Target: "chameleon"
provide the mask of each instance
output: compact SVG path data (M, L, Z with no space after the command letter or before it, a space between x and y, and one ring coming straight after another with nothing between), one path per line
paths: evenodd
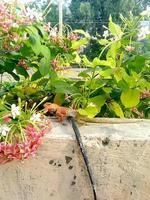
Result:
M86 116L82 116L77 113L77 111L70 108L65 107L57 105L58 104L46 102L44 105L45 112L56 117L60 123L61 122L62 122L70 116L75 118L77 122L81 125L86 125L88 123L101 123L112 124L133 123L142 122L145 120L143 119L131 119L109 118L87 118Z

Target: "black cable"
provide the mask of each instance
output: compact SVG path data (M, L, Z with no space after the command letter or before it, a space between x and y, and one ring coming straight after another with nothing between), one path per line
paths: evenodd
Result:
M79 145L81 153L83 157L84 162L86 167L87 173L88 171L89 180L90 180L93 193L94 200L98 200L97 199L96 193L95 186L93 178L91 169L89 163L88 157L86 151L86 150L82 141L81 135L76 122L74 118L72 117L67 118L71 121L72 125L72 127L74 131L78 145Z

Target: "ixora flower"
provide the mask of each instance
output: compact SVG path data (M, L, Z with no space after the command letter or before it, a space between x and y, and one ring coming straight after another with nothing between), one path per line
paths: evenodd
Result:
M150 7L149 4L146 8L146 10L145 10L140 14L143 16L145 16L150 17Z
M1 125L0 126L0 135L4 136L8 135L7 134L10 130L10 128L5 124Z
M35 113L31 116L30 120L34 122L41 122L41 114L39 113L35 114Z
M19 106L17 106L14 104L12 104L11 107L11 112L13 119L14 119L21 114Z

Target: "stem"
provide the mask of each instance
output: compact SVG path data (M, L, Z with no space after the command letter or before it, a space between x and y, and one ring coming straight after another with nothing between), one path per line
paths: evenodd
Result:
M51 7L52 2L53 1L49 0L49 2L43 13L43 17L45 17L49 14Z
M22 131L21 123L18 122L18 123L20 130L21 135L23 142L27 140L26 139L25 135Z
M37 106L36 105L32 111L33 113L45 100L46 102L47 98L46 96Z
M99 56L99 60L100 59L106 49L110 46L111 46L111 44L115 41L111 42L104 47Z
M0 81L2 85L3 82L3 74L1 74Z
M87 105L88 104L91 91L91 87L95 76L96 68L96 66L93 71L89 85L89 89L87 97L87 100L86 107Z

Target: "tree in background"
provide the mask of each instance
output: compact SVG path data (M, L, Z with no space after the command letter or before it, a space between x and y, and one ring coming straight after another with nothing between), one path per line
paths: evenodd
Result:
M146 6L150 4L149 0L64 0L64 24L66 24L70 26L73 30L76 29L82 29L89 32L92 35L98 35L96 34L102 35L103 31L104 30L103 25L107 26L108 24L108 20L111 13L113 20L113 21L117 23L121 23L119 16L122 13L125 17L129 15L129 12L131 12L135 15L138 15L141 11L145 9ZM53 26L57 25L59 20L58 13L58 2L53 0L38 0L39 2L43 1L41 8L43 10L44 10L50 1L52 2L49 12L46 17L46 21L51 23L52 27ZM88 47L86 48L85 52L91 59L97 55L99 51L97 52L99 48L96 43L95 40L91 40ZM36 6L40 4L36 1L34 3Z
M103 25L107 25L108 19L110 14L112 15L113 19L116 23L120 23L119 13L123 14L124 16L128 16L130 11L135 15L137 15L149 4L149 0L71 0L64 0L64 23L71 26L72 29L82 29L87 31L94 35L97 33L102 33L103 29ZM54 25L58 24L58 2L53 0L36 0L32 5L38 6L41 1L42 1L41 5L41 9L44 10L51 1L51 4L49 12L46 17L46 21L51 22L53 26Z
M129 11L133 12L134 15L139 14L145 5L148 5L148 0L104 0L73 0L69 7L71 12L70 19L71 23L70 24L72 28L81 28L88 31L93 34L100 33L101 33L103 25L107 25L108 20L110 13L112 16L114 21L118 23L120 21L119 17L119 13L121 13L125 16L129 15ZM88 11L87 9L88 6Z

